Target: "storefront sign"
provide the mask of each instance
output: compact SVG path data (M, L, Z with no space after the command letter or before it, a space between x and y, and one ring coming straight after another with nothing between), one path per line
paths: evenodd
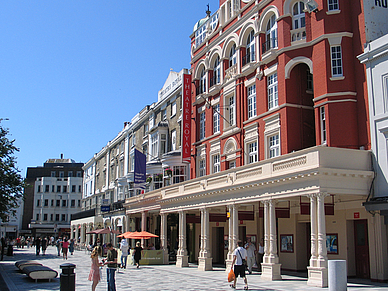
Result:
M360 218L360 213L359 212L355 212L354 215L355 220L356 219Z
M183 85L182 116L182 162L190 162L191 156L191 75L187 74L184 74L183 77L184 78Z

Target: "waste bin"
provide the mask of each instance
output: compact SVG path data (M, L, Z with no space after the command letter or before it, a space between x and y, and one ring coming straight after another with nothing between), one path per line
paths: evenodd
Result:
M62 272L60 275L60 291L75 291L75 275L74 270L76 267L76 265L70 263L66 263L59 266L62 270Z
M13 256L13 246L12 245L8 245L7 250L7 256Z

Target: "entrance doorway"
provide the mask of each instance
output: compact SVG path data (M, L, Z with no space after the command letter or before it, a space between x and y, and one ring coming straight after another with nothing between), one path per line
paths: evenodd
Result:
M221 265L225 265L224 246L224 228L222 227L214 227L213 230L213 236L214 238L212 247L213 251L212 250L213 258L213 264Z
M368 231L367 220L355 220L354 223L355 257L356 267L356 276L359 278L363 278L370 279L369 266L369 256L368 235Z

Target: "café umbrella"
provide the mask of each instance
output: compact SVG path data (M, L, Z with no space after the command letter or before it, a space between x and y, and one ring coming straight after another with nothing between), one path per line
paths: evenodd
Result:
M112 228L105 228L103 229L98 229L85 233L88 234L119 234L120 232L121 231L110 229Z
M136 232L127 232L117 237L122 237L132 239L149 239L155 237L160 237L157 235L153 234L146 231L142 231L140 232L134 231Z

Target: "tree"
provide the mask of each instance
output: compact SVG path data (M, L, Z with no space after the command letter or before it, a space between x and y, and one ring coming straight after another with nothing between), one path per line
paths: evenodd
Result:
M7 221L10 216L15 215L17 206L18 208L18 203L23 194L24 181L19 171L16 166L16 157L14 157L14 153L20 150L14 146L14 140L10 140L6 137L9 133L9 130L1 126L2 119L0 119L0 219L3 221Z

